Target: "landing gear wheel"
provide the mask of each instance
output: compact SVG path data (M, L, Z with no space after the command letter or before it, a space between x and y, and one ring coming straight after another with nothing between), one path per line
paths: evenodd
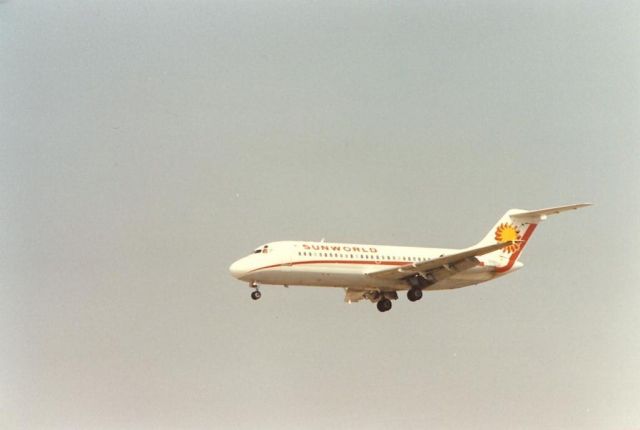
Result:
M392 302L389 299L385 298L381 298L377 303L377 307L380 312L385 312L390 310L392 306Z
M407 298L412 302L414 302L421 299L423 294L422 290L418 288L411 288L407 293Z
M261 292L256 290L251 293L251 297L253 300L257 300L261 298Z

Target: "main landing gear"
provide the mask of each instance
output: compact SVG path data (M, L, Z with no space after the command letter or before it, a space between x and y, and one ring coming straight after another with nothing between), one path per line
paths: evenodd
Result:
M414 302L421 299L423 295L423 291L419 288L414 287L409 289L407 293L407 297L409 301Z
M410 288L407 292L407 297L409 301L413 302L417 301L421 299L423 295L423 290L437 281L432 273L427 273L425 274L418 274L411 277L407 279L407 284L408 282Z
M370 294L370 300L376 302L377 309L381 312L387 312L392 308L392 304L391 300L397 300L398 297L396 291L390 291L382 292L376 291Z
M254 300L257 300L261 298L261 293L258 288L258 284L254 282L250 285L251 288L255 288L255 292L254 290L251 294L251 298Z
M381 312L385 312L389 311L392 307L392 301L387 298L381 298L377 303L377 309Z

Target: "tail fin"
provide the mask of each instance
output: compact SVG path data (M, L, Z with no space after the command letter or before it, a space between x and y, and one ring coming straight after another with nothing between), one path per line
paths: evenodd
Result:
M530 211L518 209L511 209L504 214L496 224L482 240L475 246L480 246L489 245L498 242L514 241L514 243L485 256L485 259L496 266L496 272L501 273L510 270L519 258L523 250L538 224L549 215L557 214L566 211L588 206L592 204L584 203Z

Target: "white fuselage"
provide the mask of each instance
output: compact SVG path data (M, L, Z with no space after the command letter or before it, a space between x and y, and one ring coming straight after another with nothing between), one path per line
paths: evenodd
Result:
M407 299L412 302L420 300L424 291L455 289L485 282L503 276L521 268L523 264L518 259L538 224L548 216L588 206L588 202L535 210L509 209L479 242L468 248L456 249L426 248L338 243L291 241L272 242L257 249L251 254L234 262L229 269L235 278L248 282L255 289L250 295L253 300L260 300L259 284L340 287L345 288L345 301L350 303L366 299L375 303L379 312L386 312L392 308L391 300L398 299L398 290L406 290Z
M373 278L365 274L384 268L399 267L407 264L425 261L459 251L451 249L427 248L316 242L290 241L281 241L267 244L257 249L251 254L234 262L229 269L234 277L252 283L279 285L322 286L395 291L408 289L409 285L403 280L385 280ZM522 267L522 263L516 263L506 271L496 272L494 265L480 258L483 264L457 274L432 286L430 290L452 289L480 283L493 279Z

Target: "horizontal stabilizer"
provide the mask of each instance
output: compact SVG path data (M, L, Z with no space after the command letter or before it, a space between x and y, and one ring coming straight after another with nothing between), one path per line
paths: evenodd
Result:
M531 211L525 211L518 213L514 213L510 214L510 218L517 220L543 220L549 215L559 214L559 213L584 207L591 206L591 203L583 203L577 204L555 207Z

